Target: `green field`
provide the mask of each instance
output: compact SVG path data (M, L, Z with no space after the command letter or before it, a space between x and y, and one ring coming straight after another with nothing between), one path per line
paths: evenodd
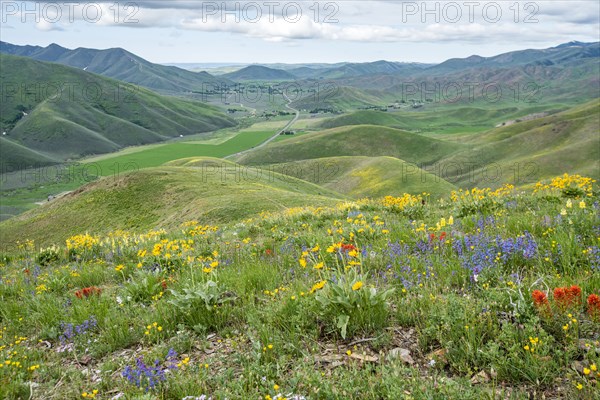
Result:
M44 201L49 195L57 195L66 191L71 191L86 183L93 181L98 177L107 176L117 177L128 171L133 171L145 168L156 167L173 160L189 157L222 157L251 148L261 143L273 135L274 131L256 131L254 126L238 133L233 137L219 144L203 144L180 142L139 147L108 155L84 160L80 163L58 167L52 166L37 169L2 174L2 190L0 200L0 213L4 219L34 207L36 202ZM281 121L274 124L281 125Z

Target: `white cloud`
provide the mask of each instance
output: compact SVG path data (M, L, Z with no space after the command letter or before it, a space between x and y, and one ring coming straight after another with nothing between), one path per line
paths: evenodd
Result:
M46 17L34 24L37 29L45 31L80 28L88 24L102 27L157 28L169 28L171 36L175 32L188 30L210 32L221 32L273 42L313 40L359 42L445 42L484 43L490 41L509 43L517 41L525 43L559 41L569 38L596 40L600 34L600 3L589 1L514 1L481 1L473 8L467 7L465 1L438 1L434 2L377 0L373 1L337 1L326 7L327 1L319 1L319 14L315 14L314 1L295 1L301 6L302 16L297 23L290 22L291 14L286 20L281 14L284 5L292 2L281 1L272 18L264 1L198 1L182 0L158 1L140 0L133 2L138 8L124 9L125 2L105 1L88 1L93 11L99 8L101 16L93 20L82 16L86 1L74 8L74 22L68 21L68 11L65 7L59 23L50 23ZM250 3L259 4L264 15L255 23L249 21L254 15L242 15L240 21L220 8L225 3L230 11L239 3L238 10ZM489 22L495 15L495 3L503 9L497 23ZM340 23L326 23L322 21L329 15ZM455 15L457 7L460 11L460 18L454 23L450 21ZM18 14L9 19L9 23L21 22ZM535 23L524 23L527 16L539 22ZM44 0L39 9L44 9L43 3L63 4ZM470 23L471 10L474 21Z

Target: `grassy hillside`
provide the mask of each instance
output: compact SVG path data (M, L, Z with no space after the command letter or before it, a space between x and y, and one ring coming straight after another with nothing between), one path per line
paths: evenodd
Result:
M386 112L370 110L361 110L324 120L318 126L326 129L350 125L377 125L391 127L419 133L434 135L444 134L473 133L486 131L506 121L513 120L532 114L543 112L555 113L559 109L565 109L569 107L563 104L549 105L515 105L495 108L470 107L446 105L436 105L435 109L426 108L420 111L411 108Z
M0 255L0 398L5 399L173 399L362 399L426 399L597 400L600 374L600 250L597 239L599 193L581 178L570 177L576 187L581 184L591 196L567 197L555 186L538 193L509 191L477 193L477 200L464 194L424 203L416 196L355 202L322 207L311 206L263 214L239 214L245 221L215 225L203 217L178 226L177 219L202 217L201 213L244 201L229 193L226 198L219 183L200 194L196 172L182 166L154 170L152 175L131 175L127 180L91 186L78 196L91 202L65 243L62 226L38 242L28 241ZM154 199L183 202L171 220L174 228L164 231L117 231L142 212L155 216ZM276 200L287 194L262 185L246 187L254 209L269 204L260 195ZM97 211L104 212L104 224L83 230ZM14 240L37 231L7 231L2 224L0 232ZM133 217L120 210L133 208L128 197L142 201ZM157 192L148 191L135 180L147 179ZM64 211L53 210L57 214L76 211L74 198ZM42 218L31 223L45 230ZM203 196L219 202L203 205ZM101 229L112 227L116 230L102 235Z
M76 231L91 231L101 233L116 229L133 230L175 227L185 221L195 219L216 223L241 220L262 211L274 211L302 205L332 205L342 197L331 191L291 177L275 173L267 174L255 174L230 162L218 159L186 160L187 167L169 166L145 169L99 180L84 186L74 192L43 206L0 223L0 242L5 245L19 238L31 238L46 244L50 238L64 240Z
M156 167L170 161L185 157L223 157L249 149L261 143L273 135L274 130L282 128L285 123L280 121L270 121L256 124L241 130L237 127L224 129L210 134L211 139L206 142L198 140L200 135L168 143L131 147L116 152L88 158L74 163L65 163L49 168L39 168L14 171L11 164L5 164L0 189L0 221L35 207L35 203L46 200L48 196L74 190L80 186L103 176L114 176L127 171L137 170L141 168ZM21 150L17 148L10 151Z
M123 147L159 142L169 138L206 132L235 125L234 121L216 109L202 103L161 96L147 90L65 66L1 54L0 59L1 67L0 76L10 94L0 105L0 130L8 132L4 138L12 142L12 147L21 146L31 150L27 153L2 150L2 159L25 168L37 162L62 161L88 155L111 152ZM63 86L66 81L70 86Z
M232 83L226 79L213 76L205 72L193 72L172 66L167 66L151 63L121 48L117 48L102 50L83 48L72 50L53 44L45 48L37 46L19 46L4 42L0 42L0 52L13 55L30 57L37 60L58 63L144 87L160 92L171 93L186 93L192 91L201 92L213 86Z
M0 153L4 162L6 161L4 172L12 172L21 168L22 165L34 165L43 167L49 165L56 164L59 160L49 155L28 148L22 144L16 143L5 137L0 137Z
M434 139L391 128L368 125L357 125L337 128L316 133L307 134L296 138L274 143L243 155L238 161L244 164L280 163L299 160L341 156L388 156L397 158L411 163L430 164L462 149L462 145Z
M550 116L490 130L484 134L463 136L454 138L469 149L444 159L442 163L457 163L462 166L469 164L475 167L469 172L464 167L459 175L447 177L459 185L487 185L495 183L485 178L486 168L488 174L493 177L499 172L503 181L514 181L518 184L530 184L538 180L557 175L562 170L568 170L596 178L600 178L600 137L597 130L600 125L600 100L596 100Z
M575 173L600 178L600 137L597 130L600 125L600 100L595 100L557 113L553 107L550 115L491 129L490 125L522 114L544 110L544 107L518 108L509 108L490 110L467 107L441 110L437 112L389 113L365 111L350 114L324 121L323 126L369 122L385 124L403 125L416 131L425 130L426 136L386 127L369 125L348 125L284 140L245 154L238 161L244 164L284 163L338 156L389 156L423 167L440 178L462 188L470 188L474 186L488 186L497 187L508 182L521 187L558 174L566 168ZM451 133L439 141L437 133ZM474 125L469 127L469 121L473 121Z
M358 89L331 84L330 86L324 85L322 90L304 97L292 102L292 107L301 110L311 111L316 110L327 110L333 112L338 112L374 106L381 105L382 101L378 98Z
M440 197L448 194L457 187L421 169L414 165L392 157L375 157L349 156L347 157L330 157L271 165L266 167L278 172L308 181L351 197L357 199L369 197L373 198L382 197L389 195L396 196L406 193L414 194L429 193L434 197Z

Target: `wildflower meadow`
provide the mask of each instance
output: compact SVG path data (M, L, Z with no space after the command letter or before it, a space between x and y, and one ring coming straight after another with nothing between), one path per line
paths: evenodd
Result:
M341 203L334 207L303 207L258 214L251 218L219 226L203 221L189 221L173 231L115 232L102 236L92 232L74 232L68 240L43 247L21 237L18 248L0 256L0 398L5 399L298 399L600 399L600 207L598 187L593 179L566 174L527 189L503 188L463 190L435 201L427 193Z

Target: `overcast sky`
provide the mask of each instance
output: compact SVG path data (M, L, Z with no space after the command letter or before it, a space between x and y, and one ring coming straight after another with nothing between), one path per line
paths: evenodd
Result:
M28 44L44 46L53 43L70 48L84 47L97 48L121 47L153 62L162 63L229 63L287 63L391 60L411 62L440 62L453 57L465 57L475 54L485 56L526 48L545 48L574 40L587 42L600 40L600 4L597 0L583 1L388 1L287 1L283 0L223 1L160 0L92 2L72 0L30 2L1 0L1 40L16 44Z

